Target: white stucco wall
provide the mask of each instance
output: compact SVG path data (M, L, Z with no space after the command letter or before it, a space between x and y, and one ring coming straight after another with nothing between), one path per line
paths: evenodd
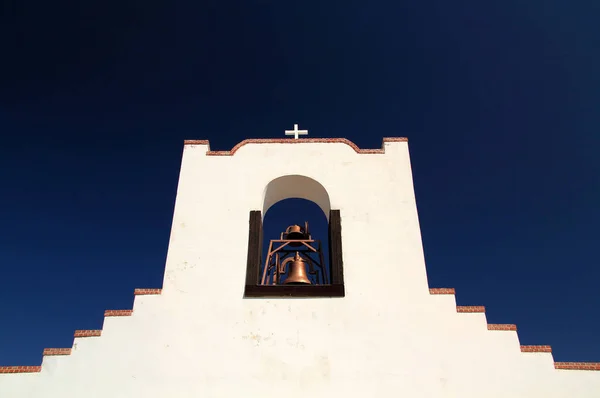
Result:
M106 318L101 337L76 338L70 356L44 357L41 373L21 374L0 374L0 398L43 397L195 397L459 397L463 398L502 397L600 397L600 371L556 370L550 353L522 353L515 331L489 331L484 313L457 313L454 295L429 295L407 144L403 142L385 143L385 154L358 154L344 143L249 144L242 147L232 156L206 156L207 145L185 146L162 295L136 297L132 316ZM244 299L249 210L263 210L266 188L271 181L285 175L302 175L313 179L326 188L330 207L341 211L346 297L330 299ZM327 203L322 194L314 200L322 207Z

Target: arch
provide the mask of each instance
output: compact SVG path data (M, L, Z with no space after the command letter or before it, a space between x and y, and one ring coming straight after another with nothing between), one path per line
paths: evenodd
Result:
M263 219L269 209L276 203L282 200L293 198L305 199L313 202L319 206L324 213L328 221L331 208L329 194L323 185L311 178L300 175L287 175L276 178L268 183L263 194L263 202L262 215Z

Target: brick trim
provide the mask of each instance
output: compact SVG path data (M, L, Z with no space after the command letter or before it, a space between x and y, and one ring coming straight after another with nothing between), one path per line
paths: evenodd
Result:
M139 289L139 288L134 290L134 295L159 295L162 293L162 289Z
M381 149L361 149L350 140L343 138L317 138L295 139L281 138L283 139L246 139L237 144L230 151L211 151L209 141L207 140L185 140L183 145L207 145L209 150L207 151L206 155L211 156L232 156L238 149L247 144L262 144L267 143L288 144L311 143L343 143L353 148L357 154L385 154L385 144L391 142L406 142L409 140L405 137L384 137Z
M106 310L104 314L105 317L110 317L127 316L131 316L133 312L133 310Z
M68 355L70 355L72 349L70 348L45 348L42 355L47 356Z
M555 369L568 370L589 370L600 371L600 363L572 362L554 362Z
M517 331L517 326L513 324L487 324L487 329L491 331Z
M454 295L455 293L455 289L453 288L430 288L429 291L430 294L435 295Z
M74 335L74 337L97 337L101 336L101 334L102 330L75 330Z
M457 306L456 308L458 313L485 313L485 306Z
M41 366L0 366L0 374L13 373L36 373L41 371Z
M184 143L184 145L210 145L208 140L185 140Z
M551 353L552 351L551 346L545 345L521 345L520 348L521 352L532 353Z

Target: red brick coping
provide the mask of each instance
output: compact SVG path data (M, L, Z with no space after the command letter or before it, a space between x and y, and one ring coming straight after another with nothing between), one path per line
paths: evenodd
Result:
M0 374L17 373L36 373L41 371L41 366L0 366ZM70 355L72 351L72 348L45 348L43 351L43 356L59 356ZM102 333L102 330L77 330L73 333L75 338L95 337L100 337ZM133 310L105 310L104 317L125 316L130 316L133 314ZM134 295L158 295L162 293L162 289L134 289Z
M576 362L555 362L555 369L568 370L593 370L600 371L600 362L596 363ZM551 346L545 345L521 345L520 348L521 352L526 353L552 353ZM517 326L513 324L488 324L486 328L490 331L517 331ZM457 306L457 312L462 313L485 313L485 306ZM430 288L429 293L433 295L440 295L455 294L455 288Z
M74 333L74 337L78 338L83 337L100 337L101 335L102 330L76 330Z
M207 145L209 149L206 155L211 156L232 156L238 149L247 144L262 144L267 143L288 144L311 143L341 143L351 146L358 154L384 154L385 143L392 142L406 142L409 140L405 137L384 137L381 149L361 149L350 140L343 138L317 138L295 139L247 139L242 141L236 145L229 151L211 151L209 141L207 140L185 140L183 145Z
M162 293L162 289L135 289L134 291L134 295L158 295Z
M131 316L133 312L133 310L106 310L104 314L105 317L128 316Z
M485 313L485 307L483 306L457 306L457 312L462 313Z
M70 348L45 348L42 355L47 356L66 355L70 355L72 349Z
M455 293L455 289L453 288L430 288L429 290L430 294L438 295L439 294L450 294L454 295Z
M596 363L574 362L555 362L555 369L572 370L589 370L600 371L600 363Z
M36 373L41 371L41 366L2 366L4 367L0 367L0 374L13 373Z
M545 345L522 345L520 346L521 352L540 353L551 353L552 351L551 346Z
M487 329L491 331L517 331L517 326L513 324L487 324Z

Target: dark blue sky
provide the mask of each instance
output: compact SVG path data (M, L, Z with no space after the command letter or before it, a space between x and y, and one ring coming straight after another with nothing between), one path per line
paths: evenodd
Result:
M13 2L0 11L0 261L1 281L0 365L38 365L43 347L71 347L74 329L100 329L105 309L131 309L134 288L161 287L181 156L184 139L210 139L212 149L227 150L245 138L276 138L297 122L315 137L346 137L364 148L380 148L383 136L408 136L430 283L431 287L456 287L458 305L486 305L489 323L517 323L521 344L551 344L557 361L600 361L600 296L597 252L600 216L600 133L600 4L596 1L545 0L488 2L474 1L305 1L155 2L122 0L95 2ZM279 220L287 205L273 209ZM306 215L317 214L305 205Z

